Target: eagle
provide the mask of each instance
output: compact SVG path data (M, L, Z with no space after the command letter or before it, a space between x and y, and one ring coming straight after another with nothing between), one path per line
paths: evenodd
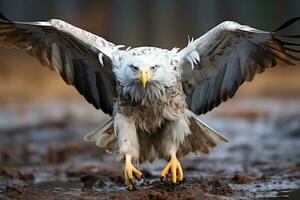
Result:
M97 109L101 110L111 117L94 131L85 136L85 140L94 142L108 152L116 153L119 159L124 160L124 179L128 190L136 190L139 182L145 179L143 174L137 167L138 163L149 162L159 158L164 159L168 162L161 173L161 180L174 185L184 180L183 170L179 160L190 152L197 153L208 153L220 142L228 142L227 138L223 136L200 120L197 116L206 113L232 97L244 82L253 80L255 75L275 66L294 66L300 64L300 35L294 35L283 33L286 28L298 21L300 17L293 18L274 31L268 32L230 21L224 21L197 39L189 39L187 46L183 48L174 48L170 50L154 47L147 47L125 48L121 45L116 45L96 35L74 26L62 20L54 19L42 22L13 22L0 13L0 45L5 47L22 49L28 54L38 59L41 64L48 67L52 70L57 71L68 85L73 85L84 98Z

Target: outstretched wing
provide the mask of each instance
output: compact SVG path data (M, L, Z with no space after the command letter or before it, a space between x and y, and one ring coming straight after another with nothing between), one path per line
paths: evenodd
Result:
M255 74L263 72L267 68L277 66L290 66L300 64L300 35L285 35L280 33L284 29L293 23L300 19L299 17L291 19L274 32L267 32L256 29L233 22L227 21L222 23L211 30L201 37L194 41L189 42L188 46L179 52L180 64L183 70L182 78L184 90L187 96L187 103L190 110L197 114L203 114L211 110L234 95L241 84L254 78Z
M83 95L88 102L94 105L98 109L102 109L104 113L112 114L113 110L113 99L115 96L115 77L112 70L113 55L118 53L118 48L113 44L95 35L73 26L61 20L51 20L47 22L19 23L10 21L0 13L0 45L9 48L18 48L23 50L30 55L35 57L40 61L42 65L47 66L51 69L59 72L62 77L67 84L74 85L77 90Z

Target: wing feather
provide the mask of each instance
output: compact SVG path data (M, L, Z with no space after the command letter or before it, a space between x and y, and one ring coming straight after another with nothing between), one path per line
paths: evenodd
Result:
M289 20L274 32L268 32L241 25L234 22L224 22L217 26L201 37L197 39L179 52L179 54L183 60L183 74L182 72L183 87L187 96L187 104L192 111L197 114L204 114L228 99L234 96L239 87L246 81L252 81L256 74L264 72L266 68L277 66L292 66L300 64L300 35L288 35L280 33L294 23L300 20L300 17ZM200 61L192 66L188 58L197 51Z
M115 86L115 77L112 68L112 54L118 50L115 45L95 35L73 26L61 20L51 20L48 22L39 22L27 23L13 22L5 18L0 12L0 45L9 48L18 48L23 50L30 55L38 59L42 65L47 66L52 70L56 70L67 84L75 86L79 93L84 96L87 101L92 104L98 109L102 109L104 113L112 114L113 110L113 99L116 95ZM101 62L99 62L99 55L103 56Z

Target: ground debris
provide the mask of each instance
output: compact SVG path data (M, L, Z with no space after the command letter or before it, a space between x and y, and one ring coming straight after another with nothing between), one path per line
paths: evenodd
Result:
M254 177L249 176L245 175L236 174L232 179L232 181L238 184L247 184L252 183L256 181L256 178Z
M174 189L160 181L159 174L165 163L155 162L148 165L141 165L137 166L142 171L146 178L145 184L139 186L137 191L128 192L124 186L123 173L123 163L115 161L115 157L107 154L92 143L82 141L83 136L95 128L99 124L70 123L66 121L52 123L42 122L37 126L31 125L8 130L0 130L1 137L0 144L0 199L124 199L249 199L273 197L279 195L281 191L292 191L300 188L300 155L299 118L300 114L272 115L268 112L239 113L239 110L235 110L233 115L215 115L204 117L204 121L230 138L230 143L220 145L208 155L190 155L182 161L186 180L181 185L176 185Z

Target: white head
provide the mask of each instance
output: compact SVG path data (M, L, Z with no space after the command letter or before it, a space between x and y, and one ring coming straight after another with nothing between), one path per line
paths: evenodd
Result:
M124 86L128 84L136 83L146 88L149 83L154 82L159 83L166 87L172 86L176 84L180 75L178 67L172 64L172 59L174 56L175 52L153 47L138 47L125 52L121 57L119 62L114 71L120 84Z

